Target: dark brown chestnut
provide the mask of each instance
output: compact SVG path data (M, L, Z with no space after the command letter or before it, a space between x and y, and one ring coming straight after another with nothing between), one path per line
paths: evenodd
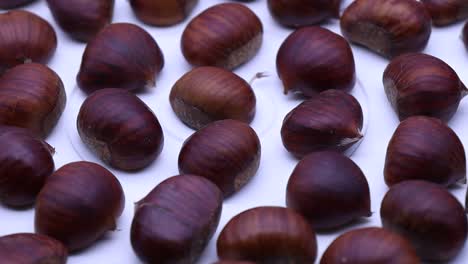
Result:
M258 207L243 212L231 219L223 229L217 241L217 252L220 259L252 261L260 263L282 263L295 264L314 263L317 252L317 245L315 233L304 218L291 209L279 207Z
M421 2L413 0L357 0L352 2L344 12L341 18L340 23L342 33L349 41L365 47L385 57L390 58L409 52L417 52L423 50L426 46L429 40L431 33L431 17Z
M223 196L218 187L203 177L192 175L180 175L169 178L161 183L144 198L136 204L136 210L131 229L131 242L134 250L141 260L147 263L156 263L160 264L171 263L196 263L201 254L217 228L219 222L222 209Z
M327 230L341 227L349 223L362 217L371 217L371 206L369 186L366 178L361 170L352 160L340 153L331 151L325 151L323 152L316 152L308 155L298 163L291 175L287 186L286 199L287 207L292 209L304 216L315 230Z
M61 241L71 251L81 250L89 246L99 239L108 231L116 229L116 220L123 212L125 198L121 185L115 176L105 168L95 163L82 161L70 163L60 168L47 179L46 183L37 198L35 214L35 227L36 233L47 235Z
M2 263L21 264L65 264L67 261L68 252L64 245L55 239L43 235L28 233L18 233L0 237L0 254Z
M386 156L384 171L385 181L389 187L402 181L411 180L423 180L433 182L445 186L449 186L459 182L466 182L466 161L464 148L460 140L454 131L438 119L421 116L411 117L400 123L389 143Z
M285 148L297 158L301 158L312 152L326 150L334 150L342 152L346 150L362 138L361 130L363 125L363 115L361 107L358 101L351 95L345 92L338 90L327 90L308 100L302 103L286 115L281 130L282 141Z
M205 66L207 67L198 67L182 76L173 86L170 95L170 101L172 108L176 114L185 124L194 129L199 129L212 122L225 119L232 119L250 123L255 116L256 97L250 85L243 79L231 72L221 68Z
M383 226L388 229L401 235L410 241L421 259L425 261L432 261L445 262L455 257L462 249L465 243L467 236L467 216L462 205L452 194L442 187L436 184L423 181L412 180L402 182L392 187L385 196L382 203L380 212Z
M445 26L456 22L468 18L468 2L464 0L421 0L430 14L432 18L433 24L436 26Z
M263 36L263 27L261 22L257 15L244 5L236 3L221 3L213 6L207 9L191 20L183 32L181 40L181 47L183 55L189 63L195 66L216 66L231 70L245 63L253 58L261 47Z
M57 45L57 39L55 31L47 21L40 17L30 12L21 10L16 10L0 14L0 44L0 74L17 65L27 62L36 62L44 64L48 62L55 52Z
M129 171L142 169L150 164L158 157L162 150L164 143L164 137L162 129L157 118L148 106L135 95L125 90L114 88L107 88L95 92L86 98L80 109L77 120L77 126L80 137L87 147L106 163L115 168Z
M61 28L73 38L80 41L87 42L96 36L99 31L111 22L113 14L114 0L82 0L78 1L60 0L47 0L49 8L53 16Z
M35 1L36 0L2 0L0 3L0 9L10 9L18 7L24 5L28 4Z
M26 128L36 135L44 138L48 136L57 123L64 110L66 102L66 93L62 82L59 76L53 71L46 66L34 63L28 63L19 65L9 70L0 77L0 124Z
M12 207L23 207L33 205L37 195L45 183L47 177L53 173L54 167L54 162L52 155L54 152L53 148L44 141L36 137L25 129L21 128L5 126L0 126L0 145L5 150L0 152L0 191L0 201L5 204Z
M468 93L467 89L453 69L443 61L433 56L420 53L408 53L397 57L390 62L385 71L383 77L383 83L387 97L398 116L401 121L410 116L419 115L423 115L435 117L448 121L456 112L461 99Z
M349 91L355 86L355 64L352 51L347 41L342 37L325 28L313 26L298 29L288 36L281 46L277 54L276 63L277 72L283 84L285 94L291 91L302 93L304 96L311 97L325 90L332 89L336 89L345 91Z
M176 1L170 0L161 0L157 1L151 0L130 0L130 4L133 10L137 17L145 23L156 26L170 26L181 22L188 17L198 2L198 0L180 0Z
M468 22L466 22L463 28L462 33L462 40L464 43L466 49L468 50Z
M146 87L151 87L155 85L155 79L164 66L164 58L161 50L156 42L149 33L137 25L126 23L116 23L107 26L97 34L95 38L88 43L84 52L79 72L77 76L77 82L80 88L88 94L99 89L108 88L120 88L130 90L140 90Z
M255 262L247 261L241 261L225 260L222 260L218 261L212 264L255 264Z
M261 147L259 139L255 131L248 125L242 122L228 119L214 122L197 131L188 138L184 143L180 152L178 160L179 172L182 174L193 174L202 176L214 182L223 192L225 197L232 195L243 187L256 173L259 167L261 154Z
M410 242L401 236L382 228L372 227L368 228L357 229L347 232L335 239L330 245L321 258L320 264L340 264L344 263L353 264L374 264L378 263L393 264L420 264L421 262Z

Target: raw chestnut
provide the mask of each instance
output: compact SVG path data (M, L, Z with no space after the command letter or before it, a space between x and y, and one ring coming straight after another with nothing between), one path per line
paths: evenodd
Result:
M344 12L340 21L341 30L344 36L352 42L365 47L385 57L390 58L409 52L417 52L423 50L426 46L429 40L431 33L431 17L421 2L413 0L355 0Z
M158 157L162 150L164 143L164 138L162 129L157 118L148 106L135 95L125 90L114 88L108 88L96 91L87 97L80 109L77 120L77 126L80 137L87 147L102 160L109 165L118 169L131 171L141 169L149 165Z
M389 187L402 181L411 180L423 180L433 182L445 186L449 186L459 182L466 182L466 161L464 148L460 140L454 131L438 119L421 116L411 117L400 123L389 143L386 156L384 171L385 181Z
M255 264L255 262L245 261L239 261L225 260L222 260L218 261L212 264Z
M198 2L198 0L180 0L176 1L172 0L160 0L156 1L152 0L130 0L130 4L133 10L137 17L145 23L156 26L170 26L181 22L188 17Z
M329 151L317 152L308 155L298 163L291 175L287 186L286 201L287 207L292 209L304 216L315 230L322 230L338 228L362 217L370 217L371 215L369 186L366 178L361 170L352 160L340 153Z
M465 0L421 0L430 14L432 18L433 24L436 26L445 26L456 22L468 18L468 2Z
M347 232L335 239L324 253L319 264L340 264L344 263L351 264L374 264L378 263L395 264L419 264L421 262L410 242L401 236L382 228L372 227L368 228L357 229Z
M131 242L134 250L141 259L147 263L156 263L160 264L171 263L196 263L201 254L218 226L222 209L223 196L218 187L205 178L193 175L180 175L169 178L161 183L144 198L136 204L136 210L131 229Z
M214 183L223 191L224 197L228 197L242 188L256 173L259 167L261 154L261 147L259 139L254 130L248 125L242 122L228 119L214 122L197 131L188 138L184 143L180 152L178 160L179 172L182 174L192 174L202 176L210 180Z
M199 129L212 122L225 119L233 119L249 123L252 121L255 115L256 97L250 85L244 80L232 72L219 68L206 66L196 68L182 76L174 85L170 94L170 101L172 108L176 114L185 124L194 129Z
M65 264L67 261L68 252L64 245L55 239L43 235L28 233L18 233L0 237L0 254L2 263L21 264Z
M404 120L410 116L419 115L423 115L435 117L448 121L456 112L461 99L468 93L467 89L453 69L447 64L441 60L433 56L420 53L408 53L397 57L390 62L385 71L383 77L383 82L387 98L398 115L400 120Z
M288 36L281 46L277 54L276 63L277 72L284 86L284 93L293 92L299 92L305 96L311 97L325 90L334 89L349 91L354 87L356 78L354 57L351 49L347 41L342 37L325 28L313 26L298 29Z
M0 201L5 204L12 207L23 207L33 205L37 195L45 183L47 177L53 173L54 167L54 162L52 155L54 151L53 148L41 139L34 137L27 129L5 126L0 126L0 145L5 150L0 153L0 191Z
M57 39L55 31L47 21L40 17L30 12L21 10L15 10L0 14L0 74L17 65L29 62L36 62L46 64L51 58L55 52L57 45Z
M284 263L293 264L314 263L317 252L317 245L315 233L304 218L291 209L279 207L258 207L243 212L231 219L223 229L217 241L217 252L220 259L252 261L260 263Z
M181 47L183 55L189 63L195 66L216 66L231 70L252 59L261 47L263 35L263 27L259 18L247 7L241 4L235 3L221 3L213 6L207 9L191 20L183 32L181 40Z
M34 63L28 63L19 65L5 72L0 78L0 124L26 128L36 135L44 138L49 135L57 123L64 110L66 102L66 95L63 83L58 75L46 66Z
M430 261L445 262L455 257L462 249L465 243L467 236L467 216L462 205L451 193L442 187L436 184L423 181L413 181L402 182L392 187L385 196L382 202L380 214L381 215L383 227L389 230L397 233L408 239L412 244L421 259L425 261Z
M0 9L10 9L14 8L31 3L32 2L36 0L2 0L0 3Z
M99 89L108 88L120 88L130 90L140 90L146 87L151 87L155 85L155 79L164 66L164 58L161 50L156 42L148 32L136 25L127 23L116 23L107 26L97 34L95 38L88 43L84 52L79 72L77 76L77 82L80 88L88 94Z
M77 1L63 0L47 0L49 8L53 16L61 28L73 38L80 41L87 42L96 36L99 31L111 22L113 14L114 0L81 0Z
M462 33L462 40L464 43L466 49L468 50L468 22L466 22L463 28Z
M72 252L86 248L105 235L106 231L116 229L116 219L122 214L124 207L124 194L120 183L112 173L98 164L83 161L70 163L60 168L47 179L46 183L37 198L35 216L35 227L36 233L47 235L61 241Z
M358 101L352 96L343 91L335 90L327 90L308 100L302 103L286 115L281 130L282 141L285 148L297 158L301 158L312 152L326 150L334 150L342 152L348 149L362 138L361 130L363 125L363 115L361 107Z

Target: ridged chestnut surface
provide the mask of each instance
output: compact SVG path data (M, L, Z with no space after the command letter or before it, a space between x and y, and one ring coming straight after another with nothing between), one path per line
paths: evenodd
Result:
M329 151L323 152L316 152L308 155L298 163L291 175L287 186L286 199L287 206L304 216L315 230L323 230L337 228L349 223L362 217L371 217L371 206L369 186L366 178L361 170L352 160L340 153Z
M169 178L161 183L144 198L136 204L136 210L131 229L131 242L134 250L144 262L161 264L170 263L196 263L218 226L222 209L223 196L218 187L208 180L202 177L193 175L180 175Z
M72 252L86 248L102 237L107 231L116 229L116 220L123 212L125 198L121 185L113 174L98 164L83 161L70 163L60 168L48 178L45 185L37 197L35 216L35 232L50 236L62 242Z
M80 109L77 120L77 126L80 137L87 147L95 153L102 160L113 167L124 170L136 170L144 168L153 162L161 152L164 144L164 137L162 129L157 118L148 106L135 95L125 90L113 88L98 90L87 97Z
M256 173L259 167L261 154L261 147L259 139L254 130L248 125L242 122L234 120L220 120L212 123L199 130L189 137L184 143L180 152L178 160L179 172L182 174L193 174L202 176L214 182L223 192L225 197L232 195L244 186Z
M465 20L468 16L468 2L464 0L421 0L430 14L432 18L433 24L437 26L446 26L461 20Z
M170 26L181 22L188 17L198 2L198 0L160 0L156 1L152 0L130 0L130 4L133 10L137 17L145 23L156 26Z
M84 52L79 72L77 76L77 82L80 88L88 94L96 90L106 88L120 88L130 90L140 90L146 87L151 87L155 85L155 79L164 66L164 58L161 50L156 42L149 33L137 25L126 23L115 23L105 27L96 36L93 40L88 43Z
M312 152L326 150L344 151L360 140L362 137L361 131L363 124L363 116L362 109L358 101L352 96L345 92L337 90L329 90L321 93L302 103L286 115L281 130L281 135L283 144L287 150L297 158L301 158Z
M189 63L195 66L215 66L225 68L231 70L252 59L261 47L263 35L263 27L259 18L249 8L244 5L236 3L223 3L210 7L191 20L183 32L181 40L181 47L183 55Z
M173 85L170 95L170 101L172 108L176 114L185 124L194 129L199 129L212 122L225 119L233 119L245 122L250 123L254 117L256 108L256 97L250 85L243 79L231 72L221 68L205 66L206 67L197 67L184 75Z
M436 183L445 186L449 186L458 182L466 182L466 160L464 148L460 140L453 130L439 120L434 118L419 116L411 117L400 123L389 143L387 151L384 170L385 182L390 186L405 180L424 180Z
M62 82L59 76L53 71L46 66L34 63L27 63L15 67L0 76L0 124L26 128L36 135L44 138L48 136L57 123L64 110L66 102L66 93Z
M342 37L325 28L312 26L298 29L288 36L281 46L277 54L276 61L276 66L278 74L284 86L284 93L293 92L299 92L308 97L311 97L325 90L334 89L349 91L354 87L355 81L355 64L352 51L347 41Z
M21 10L15 10L0 14L0 74L17 65L27 62L36 62L44 64L48 62L55 52L57 45L57 39L55 31L47 21L40 17L30 12Z
M217 252L220 259L252 261L258 263L267 263L278 264L282 263L297 264L314 263L317 252L317 244L315 234L305 219L294 211L290 209L279 207L257 207L240 213L229 221L222 231L217 242Z
M406 238L412 243L421 259L425 261L432 261L445 262L454 258L462 249L465 243L467 236L467 216L462 205L449 191L438 185L423 181L405 181L394 186L390 189L383 199L380 212L382 220L383 227L400 234Z
M390 58L409 52L417 52L423 50L426 46L429 40L431 33L431 17L421 2L413 0L356 0L345 10L341 18L340 23L342 33L349 41L365 47L385 57Z

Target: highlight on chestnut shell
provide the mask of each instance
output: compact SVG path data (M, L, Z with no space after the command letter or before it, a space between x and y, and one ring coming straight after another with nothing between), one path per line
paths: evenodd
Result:
M468 18L468 2L464 0L421 0L430 14L432 18L433 24L440 27L449 25L459 21L464 20Z
M142 21L147 24L157 26L171 26L179 23L186 19L191 13L194 8L198 3L198 0L181 0L177 1L169 0L161 0L157 1L151 0L130 0L130 4L136 16Z

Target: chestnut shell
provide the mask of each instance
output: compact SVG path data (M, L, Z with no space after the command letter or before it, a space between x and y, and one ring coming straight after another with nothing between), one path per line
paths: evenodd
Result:
M151 0L130 0L130 4L134 12L139 19L145 23L156 26L170 26L181 22L188 17L198 2L198 0L161 0L157 1Z
M465 20L468 16L468 2L464 0L421 0L430 14L432 18L433 24L436 26L446 26L461 20Z
M36 0L2 0L0 3L0 9L10 9L14 8L31 3L35 1Z

